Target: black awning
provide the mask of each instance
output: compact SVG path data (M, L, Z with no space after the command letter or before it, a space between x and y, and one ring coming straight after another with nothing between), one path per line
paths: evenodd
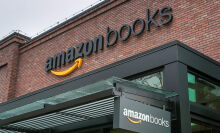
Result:
M89 125L95 125L99 124L108 123L112 121L113 114L114 110L114 97L109 97L111 98L108 98L93 102L63 110L48 114L36 117L21 121L6 125L1 128L11 130L17 131L34 132L45 132L49 130L53 130L53 132L57 132L65 129L61 129L63 128L68 129L68 125L72 125L72 129L81 127L79 125L83 126L82 122L87 121L93 120L93 122ZM72 124L74 123L79 123L76 125ZM95 121L97 122L95 124L94 121ZM87 126L89 126L88 123Z
M18 108L13 109L5 111L0 113L0 131L4 133L36 133L47 133L51 131L54 133L77 129L85 127L104 124L108 124L113 122L114 108L114 98L116 97L125 96L130 99L143 102L147 104L164 108L164 104L169 109L169 102L168 98L176 96L176 93L150 87L128 81L120 78L113 77L108 79L107 79L67 92L45 99L40 99L30 104L24 105Z

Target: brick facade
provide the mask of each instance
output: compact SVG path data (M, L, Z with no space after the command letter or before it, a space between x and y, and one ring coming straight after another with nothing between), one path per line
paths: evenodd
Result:
M7 90L8 94L1 93L0 96L7 94L7 98L0 98L0 102L29 93L65 80L93 70L142 52L153 48L174 40L178 40L219 62L220 62L220 11L220 0L214 0L208 1L202 0L198 1L172 0L168 1L158 0L153 1L147 0L111 0L77 17L30 41L20 47L16 44L24 43L25 39L20 38L19 43L15 44L10 43L10 45L4 47L2 46L11 41L15 36L3 42L0 42L0 87L0 92L4 92ZM141 18L145 19L146 15L146 9L150 9L150 15L154 14L154 11L163 7L164 6L170 6L172 9L173 21L168 25L157 27L151 25L150 31L144 31L141 35L137 36L131 35L127 41L119 41L112 47L104 47L104 51L99 51L97 54L93 53L89 56L84 57L82 67L78 70L65 77L59 77L51 74L44 71L45 62L48 57L53 57L56 53L60 53L62 51L66 51L69 47L74 46L89 39L90 40L99 35L106 36L106 27L117 30L124 24L132 25L133 21L137 18ZM66 69L73 65L73 63L69 63L56 70L58 71ZM155 19L159 21L160 17Z
M19 45L24 43L27 39L28 38L24 37L23 36L16 33L13 34L2 41L0 47L0 88L0 102L3 102L15 97L16 93L17 73L18 69L19 57Z
M2 66L0 69L0 76L1 74L0 79L0 84L1 82L0 86L1 90L0 88L0 102L6 101L7 96L6 98L7 94L7 89L5 88L9 88L7 86L8 82L7 84L7 66L5 65L6 66Z

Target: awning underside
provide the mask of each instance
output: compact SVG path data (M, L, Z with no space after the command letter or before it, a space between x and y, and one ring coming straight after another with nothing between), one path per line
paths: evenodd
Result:
M16 131L32 132L39 132L46 129L52 129L61 126L79 122L83 121L87 121L93 119L94 119L105 116L112 116L114 111L114 97L109 98L105 99L79 106L68 109L53 113L34 118L18 122L13 123L6 126L3 126L4 129L0 130L0 132L5 133L21 133Z

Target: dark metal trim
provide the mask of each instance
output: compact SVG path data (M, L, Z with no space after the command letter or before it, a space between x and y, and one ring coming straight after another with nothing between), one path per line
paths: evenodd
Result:
M220 113L216 111L202 105L191 102L190 103L190 109L191 113L198 115L202 117L208 118L208 119L216 121L220 123L220 118L219 120L220 116Z
M216 129L216 127L220 129L220 123L212 120L206 117L201 116L197 114L191 113L191 122L195 122L198 123L196 122L200 123L204 123L212 127L215 127Z
M209 82L218 86L220 86L220 82L216 79L212 77L211 77L208 75L193 68L189 67L188 68L188 73L190 73L203 79L208 81Z
M189 62L185 64L189 65L192 64L190 65L201 64L198 62L201 61L203 62L206 63L202 65L206 65L208 63L210 63L219 67L220 67L220 63L213 59L194 49L183 43L179 41L178 40L178 45L180 46L179 48L181 49L178 49L179 53L179 59L180 61L184 61ZM191 56L194 57L198 59L199 59L199 61L193 62L192 63L192 58L188 58ZM208 62L204 62L205 59ZM189 55L188 55L189 53L193 53ZM188 54L185 52L188 51Z
M134 87L128 86L130 85L125 85L120 83L116 83L116 87L114 92L118 92L119 96L123 96L129 99L137 101L144 103L148 105L154 106L162 109L164 108L168 110L174 112L172 111L176 109L174 108L173 108L176 101L173 97L171 98L166 98L165 95L154 92L147 90L141 90ZM176 96L174 97L179 97L177 96Z
M178 60L189 67L190 67L205 74L218 80L220 80L220 63L192 49L188 49L187 47L189 46L180 45L182 46L178 47L178 58L179 58Z
M173 120L172 123L171 132L186 133L191 133L190 116L189 99L187 85L188 87L187 76L187 66L180 62L173 62L175 63L171 63L165 66L163 73L164 85L164 89L167 90L176 92L178 94L178 98L176 104L176 120Z

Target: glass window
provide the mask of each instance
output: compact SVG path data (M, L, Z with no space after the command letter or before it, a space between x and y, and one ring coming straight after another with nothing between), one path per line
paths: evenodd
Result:
M188 74L188 84L189 100L192 102L198 103L206 106L210 108L220 112L220 86L214 84L196 75L189 73Z
M133 80L132 81L140 84L156 88L161 89L162 89L163 85L163 73L161 72L156 72L158 73L154 73L149 75L143 76Z
M192 133L212 133L212 128L205 126L194 123L191 123L192 131Z
M192 132L193 133L219 133L219 129L216 128L211 126L204 123L195 123L191 122Z

